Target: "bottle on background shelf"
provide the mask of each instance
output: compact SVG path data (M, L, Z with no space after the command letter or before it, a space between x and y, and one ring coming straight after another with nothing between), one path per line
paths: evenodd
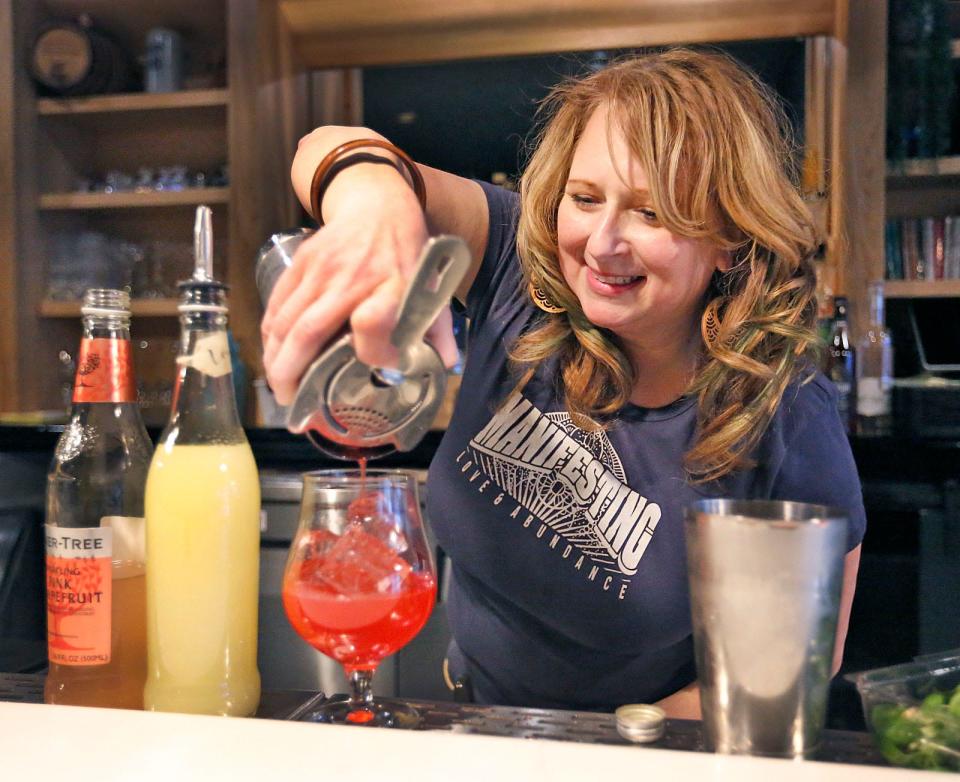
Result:
M233 384L227 326L226 286L213 278L210 209L200 206L195 230L196 266L192 278L180 284L181 343L169 422L161 435L150 468L146 490L148 671L143 703L150 710L245 716L255 713L261 693L257 657L260 492L258 471L238 414Z
M82 307L83 328L69 421L58 441L47 480L46 571L49 670L43 695L48 703L142 709L146 669L144 511L144 493L152 446L140 415L132 363L129 294L120 290L92 289L86 292Z
M884 282L873 282L869 287L870 320L865 333L857 345L856 378L856 409L857 431L862 434L883 434L889 432L892 424L893 348L891 336L884 323Z
M838 411L845 428L849 432L853 423L854 405L854 387L856 375L856 350L849 335L848 314L848 302L846 297L838 296L834 298L834 312L827 340L827 351L825 369L827 375L836 385L838 392Z

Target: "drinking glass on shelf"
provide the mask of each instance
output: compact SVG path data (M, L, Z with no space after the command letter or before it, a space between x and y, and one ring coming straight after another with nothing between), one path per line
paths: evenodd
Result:
M305 473L298 530L292 543L286 564L282 593L286 614L296 632L317 650L341 663L352 687L350 697L326 702L301 718L310 721L388 727L415 727L420 717L410 705L394 700L374 698L370 686L378 663L407 644L426 623L434 605L436 593L436 571L423 529L415 475L399 471L373 470L328 470Z
M187 242L168 240L151 240L146 247L147 285L143 295L147 298L169 298L177 296L178 282L189 277L192 272L193 246Z

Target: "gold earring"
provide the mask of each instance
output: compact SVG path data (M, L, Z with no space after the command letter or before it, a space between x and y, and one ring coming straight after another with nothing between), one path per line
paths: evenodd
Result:
M536 306L547 313L556 314L565 312L565 308L555 303L541 288L531 281L528 286L528 291Z
M712 308L706 313L703 323L703 332L705 340L709 345L713 345L719 338L720 325Z

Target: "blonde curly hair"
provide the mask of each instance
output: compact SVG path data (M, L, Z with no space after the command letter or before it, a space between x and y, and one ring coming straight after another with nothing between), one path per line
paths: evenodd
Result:
M541 108L542 124L522 179L518 247L525 278L566 311L545 316L511 346L511 358L525 371L524 384L539 361L558 355L566 406L571 414L602 425L629 401L635 373L615 335L590 323L563 278L558 260L557 214L576 145L590 116L599 107L607 107L648 178L651 198L660 222L676 235L707 240L731 255L731 270L715 274L706 293L701 320L702 347L695 375L686 393L698 397L697 437L685 456L685 468L694 482L710 481L753 463L749 456L766 429L789 383L807 369L817 348L814 255L820 239L788 167L794 151L788 123L776 99L757 78L726 55L716 52L678 48L622 60L586 77L562 83L549 94Z

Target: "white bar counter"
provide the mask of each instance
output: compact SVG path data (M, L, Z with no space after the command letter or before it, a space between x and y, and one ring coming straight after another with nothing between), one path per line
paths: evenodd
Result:
M232 782L287 782L313 780L442 782L520 780L527 782L588 782L599 779L684 782L798 782L812 780L827 782L874 782L941 779L927 772L831 763L727 756L649 748L472 735L441 731L414 731L332 726L263 719L244 719L0 702L0 780L67 780L74 782L222 780Z

